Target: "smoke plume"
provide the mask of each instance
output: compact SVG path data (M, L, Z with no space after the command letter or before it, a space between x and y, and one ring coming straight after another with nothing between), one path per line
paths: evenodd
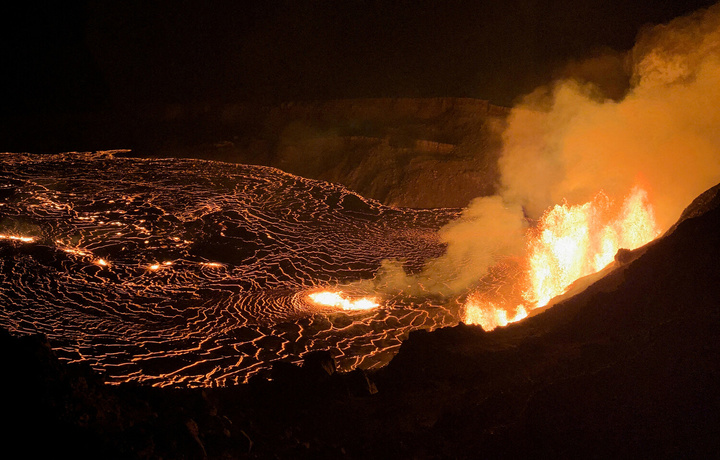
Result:
M466 290L475 283L500 259L521 253L525 245L526 220L519 205L506 203L501 196L476 198L463 213L461 217L440 229L440 239L448 245L444 255L428 262L420 274L412 276L406 275L400 263L391 261L384 263L374 281L373 289L387 292L402 291L411 295L433 294L446 295L458 294Z
M560 203L576 204L590 201L600 190L619 203L636 184L645 188L654 207L658 225L664 230L671 226L694 197L720 181L720 3L710 8L643 31L632 50L625 55L625 62L630 74L630 87L624 97L607 98L598 86L572 78L557 81L530 94L512 110L503 136L504 148L500 161L501 179L498 196L475 199L459 219L442 229L440 235L448 247L445 255L428 263L423 272L413 277L405 275L398 264L386 263L375 281L377 288L417 289L438 294L455 294L471 288L500 258L524 254L526 218L538 219L548 207Z
M548 88L538 89L513 110L504 137L504 154L500 161L502 176L502 197L511 202L520 202L531 217L538 217L547 207L566 200L571 204L585 202L601 189L613 198L621 198L636 184L642 185L649 191L659 225L667 229L679 216L682 210L694 197L720 180L720 38L720 3L711 8L647 30L640 35L635 46L627 55L627 62L632 71L632 87L624 98L618 102L601 98L593 85L583 85L574 80L558 81Z

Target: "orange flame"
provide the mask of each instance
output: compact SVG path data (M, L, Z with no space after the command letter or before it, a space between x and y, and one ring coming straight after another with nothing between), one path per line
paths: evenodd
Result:
M310 300L319 305L340 308L344 310L366 310L375 308L379 306L375 298L365 297L353 300L343 295L341 291L334 292L332 291L322 291L309 294L308 296Z
M619 248L634 249L654 239L658 234L652 209L648 201L647 193L637 186L625 200L617 218L606 218L613 205L606 195L599 193L593 201L577 206L558 205L546 212L529 243L529 286L523 297L535 308L546 305L552 298L561 294L577 279L597 272L612 262Z
M18 241L25 243L31 243L35 241L35 238L26 236L10 235L4 234L0 234L0 239L4 239Z
M522 295L526 303L518 307L516 316L508 320L507 308L488 302L479 302L472 295L464 306L464 322L468 324L479 324L487 331L527 317L526 311L545 306L553 298L564 293L575 280L599 271L611 263L619 249L635 249L653 240L660 234L655 222L653 210L645 190L636 186L625 199L621 209L613 216L612 202L602 191L591 201L581 205L556 205L544 214L537 227L528 232L527 286Z
M480 325L484 330L489 331L499 327L503 327L511 323L519 321L527 317L528 313L523 305L518 305L514 316L508 319L508 313L506 309L499 306L492 302L483 302L472 298L465 304L464 317L463 322L470 324Z

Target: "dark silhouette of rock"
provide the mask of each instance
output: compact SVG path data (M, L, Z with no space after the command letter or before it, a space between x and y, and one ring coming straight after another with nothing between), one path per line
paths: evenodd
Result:
M281 361L277 361L272 364L271 372L270 375L271 379L279 385L295 385L298 381L304 377L302 368L292 363Z
M326 378L336 373L336 364L335 360L330 352L326 350L319 350L307 353L303 358L303 368L305 372L316 377L318 379Z
M52 132L42 138L37 136L37 120L14 117L5 125L0 125L0 132L8 131L6 150L37 153L69 151L89 151L116 148L131 149L130 156L183 157L272 166L296 175L341 184L365 197L375 199L389 205L409 207L464 207L476 196L494 194L498 177L497 160L500 153L500 132L510 109L490 104L487 100L467 98L437 97L433 98L377 98L306 101L273 105L255 103L162 105L149 105L67 119L49 114L43 126ZM32 133L13 141L14 135L20 132Z
M18 439L31 440L19 447L26 457L70 455L75 458L461 458L491 457L714 458L720 453L720 313L720 209L716 188L696 201L673 230L579 294L521 322L489 333L468 325L411 334L389 365L373 372L332 373L332 350L307 355L302 366L277 362L270 381L257 377L250 384L224 388L178 390L127 385L107 386L89 367L63 364L55 358L51 345L42 336L16 337L0 331L0 358L4 373L0 393L4 399L7 447Z
M355 369L347 374L345 380L348 391L351 395L360 396L370 396L376 394L378 390L374 382L369 379L367 373L361 369Z
M614 258L615 261L621 264L629 263L630 262L634 259L632 250L622 248L617 251L617 252Z
M6 186L2 186L1 188L0 186L0 200L6 200L10 199L16 195L17 191L17 189L13 187Z

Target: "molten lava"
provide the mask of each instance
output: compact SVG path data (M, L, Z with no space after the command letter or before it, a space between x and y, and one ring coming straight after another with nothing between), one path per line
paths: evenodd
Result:
M617 251L622 248L634 249L654 239L659 233L656 227L652 209L647 198L647 193L642 189L636 187L625 200L618 217L607 219L612 210L612 203L603 193L599 193L591 202L576 206L558 205L546 212L529 242L529 286L524 297L534 308L545 305L554 297L563 293L571 283L582 277L597 272L612 262Z
M522 296L525 304L517 306L515 315L509 318L508 307L470 296L464 307L464 321L468 324L479 324L487 331L527 317L527 311L547 305L551 299L564 293L573 282L582 277L598 272L612 262L618 249L635 249L649 242L658 236L660 232L655 223L654 215L645 190L636 187L625 199L619 211L614 209L613 202L604 193L600 193L591 201L581 205L557 205L545 212L537 227L528 231L528 250L526 280Z
M360 310L366 310L375 308L379 306L375 298L364 297L354 300L346 296L340 291L335 292L331 291L322 291L309 294L308 296L311 301L319 305L338 308L351 311Z
M508 318L508 311L492 302L485 302L474 298L470 298L465 305L465 311L464 322L467 324L474 324L481 325L485 331L489 331L499 327L503 327L510 323L519 321L527 316L527 311L523 305L518 305L514 316Z
M25 243L31 243L35 241L35 238L31 237L14 235L0 234L0 240L6 240L19 241Z

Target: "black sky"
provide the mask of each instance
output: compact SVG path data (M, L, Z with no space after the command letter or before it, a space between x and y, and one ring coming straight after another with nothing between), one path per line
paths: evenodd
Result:
M401 1L377 0L314 1L300 0L224 1L140 0L122 1L40 2L30 0L5 9L3 115L43 112L91 111L129 104L259 101L268 102L307 99L395 96L461 96L488 99L495 103L509 105L518 96L547 81L568 60L579 59L603 49L629 50L640 28L648 24L663 22L715 2L704 0L603 0Z

